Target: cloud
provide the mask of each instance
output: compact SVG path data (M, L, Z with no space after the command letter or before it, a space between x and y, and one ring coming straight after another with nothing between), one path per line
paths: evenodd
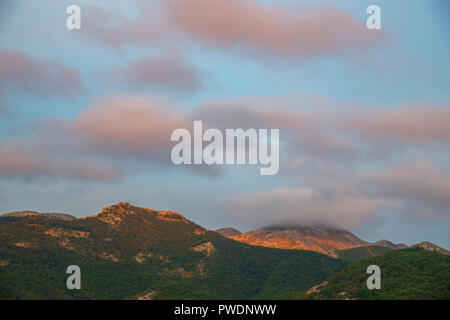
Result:
M175 168L170 156L172 147L176 144L170 140L173 130L180 128L186 128L192 132L193 120L187 113L183 113L174 106L166 104L144 96L125 95L106 98L91 105L73 121L66 121L50 120L47 125L47 134L59 137L58 145L89 156L101 156L122 161L133 160L155 164L169 168ZM218 176L220 169L206 165L186 166L195 173L212 177Z
M56 95L65 96L69 96L79 92L83 89L82 81L78 72L70 68L49 60L34 60L27 54L14 50L4 49L0 51L0 90L3 94L12 90L17 90L23 92L27 92L43 96L52 96Z
M194 111L193 118L204 120L209 126L221 128L280 128L280 138L284 143L284 148L280 150L281 154L290 157L300 156L312 161L333 162L354 166L356 162L367 161L384 161L394 157L416 151L438 152L446 150L438 147L450 143L450 112L448 107L429 105L409 105L393 110L372 111L368 114L367 109L362 106L339 106L338 112L319 105L310 109L302 108L293 109L288 107L296 104L297 98L293 98L291 102L284 99L275 99L268 97L265 102L263 98L215 101L206 102Z
M194 112L193 118L204 120L209 126L221 128L261 128L280 129L280 138L283 143L281 155L287 157L301 154L304 157L312 158L317 161L323 159L327 161L331 158L342 161L348 162L360 156L358 148L353 137L346 135L344 131L338 127L341 116L319 110L307 111L299 111L284 107L289 104L279 104L275 99L274 106L259 107L248 101L220 101L208 102L204 104ZM257 100L260 105L264 105L259 98Z
M384 33L369 31L363 22L357 20L349 14L339 8L308 8L304 7L292 8L277 5L265 5L252 0L193 0L188 2L180 0L166 0L164 4L169 22L200 41L223 48L239 48L254 54L268 54L295 60L335 53L349 52L356 49L365 49L377 43L385 37Z
M352 194L336 194L331 197L317 189L306 187L300 188L279 188L269 191L256 191L239 194L228 197L224 202L227 212L238 212L240 217L234 217L241 222L248 222L249 220L262 226L290 223L304 225L326 225L341 228L357 228L364 222L375 218L379 208L385 204L381 199L371 198L357 192L356 191Z
M177 128L187 128L193 125L185 116L181 115L174 110L169 111L170 107L145 97L133 96L118 96L104 99L91 105L73 121L60 121L54 120L49 122L48 129L54 135L61 135L63 143L77 150L92 153L127 158L131 157L165 163L170 161L171 142L170 137L173 130Z
M395 199L404 203L406 213L414 216L418 218L433 218L444 217L450 219L450 171L445 168L434 167L427 161L423 159L414 159L379 172L364 174L362 178L365 184L364 188L378 196Z
M98 162L84 159L75 159L71 157L63 157L35 150L28 150L12 144L2 144L0 147L0 176L7 178L20 178L27 179L39 177L48 177L105 182L116 180L120 177L120 173L114 169Z
M171 50L163 53L162 55L154 57L141 57L131 62L124 67L115 68L111 72L113 81L118 83L123 84L140 89L167 89L182 92L190 92L198 90L202 87L202 72L191 65L185 60L179 51Z
M5 149L10 156L4 158L2 164L3 175L11 177L33 176L44 175L72 178L78 176L86 179L97 170L98 176L92 175L91 180L113 180L121 177L121 171L135 172L150 164L166 169L176 167L171 160L171 151L176 142L171 142L171 133L178 128L185 128L192 131L193 121L188 115L181 112L174 106L143 96L124 95L120 96L111 96L94 102L73 120L67 120L52 118L38 122L34 128L26 130L20 136L4 141L3 145L12 147ZM213 177L219 174L220 168L204 165L197 166L187 166L187 168L198 174ZM105 163L114 164L114 166L106 166ZM17 166L13 165L16 158ZM24 161L28 156L30 161Z
M106 10L100 7L91 6L86 8L83 20L83 35L116 49L120 49L127 45L135 45L155 47L168 40L171 31L170 27L165 20L165 15L161 12L161 8L153 3L138 1L138 7L139 13L137 17L131 19L118 10L110 9Z
M280 128L281 154L280 174L289 177L294 186L269 190L256 190L233 195L218 205L224 208L224 214L230 215L236 223L256 227L291 222L305 224L323 224L347 228L358 228L371 221L382 219L383 214L391 214L410 220L434 222L450 219L450 171L444 167L434 166L425 159L419 160L424 153L430 158L448 156L449 120L449 108L430 105L412 105L393 110L379 110L368 114L367 109L362 106L340 106L338 113L320 107L302 111L286 108L289 104L270 99L266 101L256 98L239 100L206 102L194 112L194 118L204 120L209 126L221 128L233 127L252 128Z
M359 21L350 14L341 9L332 7L316 8L261 4L253 0L194 0L190 1L176 0L166 0L147 3L142 1L138 2L138 15L131 18L113 10L89 7L83 22L86 27L83 34L114 48L120 49L127 45L154 47L162 45L186 43L186 39L223 49L238 49L255 56L265 56L278 57L289 60L297 60L332 54L344 55L353 54L355 50L366 49L378 44L387 37L384 31L373 32L367 29L364 21Z
M350 170L344 171L329 166L320 171L313 171L303 177L301 186L296 187L244 192L227 197L220 205L224 210L236 223L249 225L249 220L253 227L290 223L312 225L325 225L348 229L358 229L363 227L366 223L383 219L383 213L399 216L411 221L441 222L448 223L450 216L450 172L447 168L434 167L426 160L408 162L375 171L355 172Z
M345 121L345 125L350 129L359 131L370 139L376 139L384 141L392 141L393 139L399 142L414 144L430 142L435 142L450 143L450 109L446 107L430 106L422 105L420 106L415 106L389 111L380 112L371 116L365 115L357 115Z
M436 141L446 141L446 118L448 114L444 108L429 106L418 109L414 106L401 108L396 111L384 111L367 116L364 109L352 108L353 113L343 110L339 115L320 108L301 111L287 108L281 105L277 108L270 108L271 103L278 104L275 98L260 108L248 99L229 101L206 102L190 112L146 96L124 95L110 97L93 102L73 120L52 119L47 122L45 134L41 135L39 145L48 145L47 149L50 153L63 150L69 154L80 155L93 159L101 158L125 165L132 161L162 165L166 168L175 168L169 157L174 143L169 140L174 129L185 128L192 130L193 120L203 120L204 128L211 127L222 129L231 128L255 128L280 129L280 174L298 179L307 179L316 185L320 184L317 178L323 179L330 175L330 170L366 171L370 168L384 167L403 159L407 163L407 159L425 152L431 155L445 153L446 149L436 148ZM217 174L218 166L188 166L199 173ZM364 189L369 198L390 198L386 195L371 192L373 188ZM433 115L433 122L424 121L420 115ZM373 182L357 186L361 188L370 185L374 186L379 184ZM400 139L407 139L408 143L398 143ZM380 131L383 135L383 143L380 143ZM386 130L382 130L382 123L386 123ZM409 135L410 130L414 131L414 135ZM367 125L363 121L371 121Z

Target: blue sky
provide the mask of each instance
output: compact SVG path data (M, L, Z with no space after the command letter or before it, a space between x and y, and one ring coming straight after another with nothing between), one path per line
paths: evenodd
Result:
M0 52L9 50L26 62L37 81L46 68L52 70L47 78L42 78L42 86L56 87L50 93L39 87L33 92L11 63L12 77L0 76L0 152L0 211L29 210L66 212L81 216L94 214L107 205L122 201L153 208L179 211L193 221L210 228L233 226L243 231L279 221L309 221L315 213L320 221L332 224L337 222L364 238L375 241L381 238L410 243L428 240L450 248L450 207L445 199L450 193L450 169L448 124L450 95L450 43L446 1L375 1L381 8L382 30L365 31L366 9L373 1L249 1L255 10L242 11L250 15L281 10L267 30L285 27L277 18L284 17L292 7L308 14L317 10L340 12L335 21L317 19L318 29L299 30L299 42L311 39L311 43L287 44L288 56L273 46L273 38L252 39L239 37L249 25L230 22L237 33L195 29L187 15L163 25L161 34L152 35L158 25L148 21L170 10L156 1L150 10L139 1L96 1L94 9L89 1L5 1L1 6ZM127 113L127 107L136 102L136 96L152 104L148 116L164 112L163 120L178 116L188 123L195 117L203 117L218 128L243 124L279 126L283 141L280 174L269 177L260 176L256 167L225 166L214 176L206 170L174 166L168 163L170 142L163 125L154 123L158 128L143 144L140 150L127 148L125 144L102 144L108 131L105 122L110 121L108 107L119 103L118 112ZM158 56L170 75L188 75L200 80L201 86L192 90L178 87L179 79L169 79L165 84L146 79L139 85L130 85L130 77L143 77L128 67L136 60L139 67ZM82 13L82 30L66 29L66 7L71 4L80 5ZM326 27L332 24L341 35L331 39L338 42L336 47L314 43L316 38L329 37ZM134 37L133 31L142 15L148 23L142 25L142 35ZM339 24L350 20L361 25L361 31L353 31ZM81 89L65 80L72 72L79 75ZM130 128L136 119L127 114L124 126L118 125L117 132ZM297 190L310 190L315 196L311 199L298 198ZM265 119L266 111L279 113L281 120ZM112 25L94 15L99 12L112 18ZM85 120L90 117L103 129L95 130ZM97 169L110 166L114 172L99 173ZM287 122L293 113L299 122L293 125ZM408 183L425 181L413 189ZM122 41L120 45L114 45L114 37ZM6 55L1 63L6 63L12 55ZM46 159L58 159L47 166ZM377 32L384 35L379 39L373 34ZM60 72L56 81L52 72ZM99 25L103 32L93 32ZM303 26L301 16L296 23ZM350 39L348 48L343 39ZM57 90L68 90L66 95ZM165 140L168 146L160 148Z

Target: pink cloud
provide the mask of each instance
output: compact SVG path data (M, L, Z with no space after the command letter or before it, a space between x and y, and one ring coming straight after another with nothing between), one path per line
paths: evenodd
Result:
M449 169L436 167L429 162L423 159L418 160L414 159L389 168L385 170L377 172L362 175L368 189L383 197L400 199L411 204L409 210L412 213L416 213L418 217L434 216L438 215L450 218L450 173Z
M367 49L387 38L385 31L371 31L366 28L365 21L359 21L349 13L334 7L316 8L261 4L253 0L194 0L190 1L178 0L165 0L150 3L138 2L138 16L131 18L127 17L119 12L91 7L84 19L85 31L84 35L118 49L128 45L136 45L154 47L164 44L173 46L185 41L187 34L191 40L225 49L240 49L255 56L263 56L268 55L293 60L332 54L354 54L354 50Z
M48 119L42 126L38 126L28 133L24 133L20 136L6 141L0 144L0 176L23 178L44 176L99 181L111 181L121 177L121 168L125 169L130 162L137 159L152 163L167 165L171 164L170 153L173 144L170 139L172 131L177 128L188 128L192 126L192 122L174 110L169 110L170 106L139 96L116 96L99 101L89 106L74 120Z
M67 96L79 92L83 87L80 76L77 71L52 61L46 60L34 60L27 54L14 50L4 49L0 51L0 90L4 92L10 89L27 91L36 94L45 96L52 95L58 95Z
M164 2L170 24L202 41L224 48L241 48L256 53L266 53L290 59L297 59L332 53L348 52L352 50L370 47L385 37L384 33L368 31L364 22L357 20L349 14L339 9L330 7L318 9L308 8L291 8L280 6L260 4L252 0L194 0L190 1L174 0L168 0Z
M95 103L89 107L73 121L53 121L50 126L50 130L54 130L54 134L61 134L67 137L64 141L76 149L88 151L94 153L113 155L124 157L135 157L160 161L170 161L170 155L171 143L170 139L171 133L174 129L192 126L189 120L173 110L169 111L169 107L144 97L130 96L119 96L121 97L109 98Z
M240 223L256 222L263 226L278 224L293 223L312 225L320 224L353 229L361 227L367 222L382 219L381 213L401 216L410 220L417 220L426 222L439 221L447 223L450 218L450 172L447 168L437 167L425 160L414 160L374 171L356 172L349 170L341 170L331 165L302 175L301 183L297 187L250 191L235 194L227 197L220 205L224 207L224 212L231 214L234 221Z
M0 176L7 177L20 177L24 178L43 177L56 177L72 179L87 180L101 182L105 182L118 179L120 175L117 171L110 167L91 160L81 159L76 159L69 157L61 157L54 154L49 154L36 150L31 150L8 144L4 144L0 146Z
M233 128L237 127L248 128L276 128L280 129L280 138L286 143L289 148L289 155L300 152L305 156L307 155L319 159L333 158L347 161L356 155L356 146L351 138L345 136L338 130L337 125L340 118L336 118L333 114L317 110L309 111L300 111L287 108L288 103L276 106L278 101L273 101L275 106L268 106L259 108L258 105L252 106L252 102L246 101L213 101L215 102L206 103L194 112L193 118L205 120L205 123L213 127L226 128ZM259 99L257 99L259 104L264 105Z
M434 142L441 142L450 143L450 109L446 107L429 106L421 105L378 113L371 116L365 116L357 115L345 121L345 125L351 129L362 132L367 137L390 141L393 139L399 141L411 143Z
M172 147L176 144L170 140L173 130L180 128L186 128L192 132L193 120L187 114L180 111L175 106L162 103L144 96L116 96L97 101L91 105L74 120L68 121L52 119L47 122L45 137L50 137L54 148L59 148L77 154L108 159L124 167L129 163L133 163L133 171L137 170L148 164L156 165L160 168L188 169L198 174L210 177L218 176L219 168L206 165L190 166L174 166L170 156Z
M339 106L339 113L319 106L303 111L287 107L296 104L295 98L292 102L270 98L270 104L265 103L260 97L255 99L214 101L205 103L193 113L193 118L204 120L209 126L223 128L237 127L248 128L280 128L280 137L289 149L288 156L298 155L316 161L336 161L342 164L354 165L356 161L364 160L368 161L387 160L391 157L404 154L415 149L430 152L437 152L442 144L447 145L450 141L450 108L428 105L418 106L414 105L392 110L383 110L367 112L364 106Z
M199 90L202 86L202 73L184 59L180 52L172 50L166 52L159 56L155 57L141 57L131 62L124 67L120 67L112 70L113 81L126 84L141 89L150 89L154 88L171 89L176 91L185 92Z
M167 40L171 31L170 26L166 24L165 15L158 6L139 1L139 14L135 19L131 19L125 16L122 12L115 10L105 10L99 7L92 6L87 8L83 21L85 33L83 35L118 49L128 44L148 46L156 46Z

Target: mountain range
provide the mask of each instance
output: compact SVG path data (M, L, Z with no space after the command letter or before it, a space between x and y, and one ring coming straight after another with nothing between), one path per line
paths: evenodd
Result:
M280 299L388 298L407 297L411 286L411 298L426 299L430 297L449 299L450 258L442 248L426 242L411 248L394 250L385 246L370 244L347 231L321 227L272 227L242 234L228 227L217 232L208 230L189 220L180 213L137 207L125 202L121 202L103 209L100 213L81 218L59 213L16 212L0 215L0 299ZM364 293L367 274L361 271L371 259L382 259L383 270L394 270L392 276L386 277L388 292L380 296ZM78 265L82 271L82 290L68 290L66 268L71 265ZM415 284L408 281L402 286L395 283L406 277L400 273L406 260L409 278L415 279ZM249 233L256 241L250 245L241 241L249 238ZM341 286L348 294L341 296ZM299 246L292 250L289 245ZM354 293L350 288L358 288ZM352 283L350 279L359 279Z
M336 258L348 256L347 251L352 254L352 261L357 256L364 258L381 254L387 251L385 248L392 249L404 249L409 247L405 244L401 243L397 244L387 240L381 240L374 243L371 243L361 239L349 231L335 228L320 226L303 226L275 226L258 229L242 233L235 229L231 228L222 228L215 231L234 240L252 245L283 249L292 249L309 250L322 253ZM430 242L424 241L420 243L412 245L411 247L421 247L427 250L436 251L445 254L450 254L448 250ZM354 254L359 253L359 255Z
M73 215L61 213L41 213L34 211L20 211L16 212L11 212L0 215L3 217L22 217L41 216L46 217L50 219L56 219L68 221L74 220L77 218L73 216Z
M348 231L315 226L296 226L292 227L280 226L275 226L251 231L244 233L228 236L234 240L253 245L284 249L296 249L316 251L321 253L328 254L330 250L352 248L358 246L366 245L367 243Z
M5 299L245 299L261 298L270 299L295 290L305 290L325 280L345 267L349 262L311 251L283 250L247 245L222 236L215 232L207 230L176 212L155 210L132 206L124 201L105 208L99 213L88 217L70 220L39 214L10 214L0 217L0 298ZM66 286L67 275L66 270L69 265L78 265L82 271L81 290L68 290Z

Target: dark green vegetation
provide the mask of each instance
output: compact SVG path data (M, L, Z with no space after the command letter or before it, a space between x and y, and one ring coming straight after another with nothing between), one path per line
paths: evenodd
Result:
M309 294L295 293L284 295L284 298L297 299L446 299L450 299L450 256L435 252L425 250L421 248L393 250L381 256L370 258L355 262L337 274L331 277L327 284L319 288L317 292L313 292ZM366 285L367 277L366 270L369 265L379 265L381 272L381 290L369 290Z
M22 217L0 217L0 299L119 299L134 298L147 294L155 299L233 299L274 298L291 291L303 291L327 279L347 266L348 262L310 251L273 249L246 245L223 237L217 233L208 231L176 213L155 211L121 203L104 209L99 215L71 221L58 220L40 216ZM66 268L70 265L78 265L81 269L81 290L67 290L66 285Z
M364 246L358 247L342 250L335 250L336 255L341 259L352 261L356 261L375 256L383 255L384 254L392 249L385 247L373 245L371 246Z

